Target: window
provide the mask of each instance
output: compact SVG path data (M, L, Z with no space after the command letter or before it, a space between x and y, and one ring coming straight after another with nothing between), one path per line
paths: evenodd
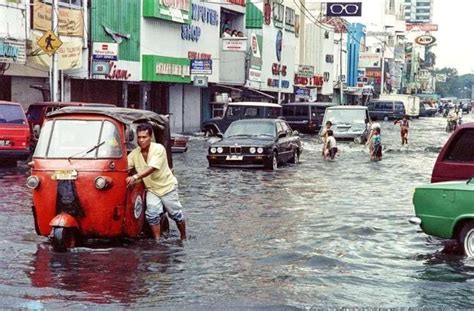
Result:
M306 117L307 117L308 113L308 107L306 106L296 106L295 109L295 116Z
M277 132L278 136L282 131L283 133L283 128L281 124L281 122L277 122L276 125Z
M241 111L241 107L237 106L229 106L226 113L227 117L234 119L238 118L240 115Z
M27 124L27 123L24 116L22 108L20 106L12 105L0 105L0 123L17 124Z
M467 129L460 132L452 143L447 152L444 160L448 161L461 162L467 162L474 163L474 148L471 147L474 145L474 129Z
M247 107L245 110L244 116L247 117L255 117L259 116L259 108L255 107Z
M286 116L294 116L295 114L295 110L294 112L295 107L293 106L283 106L283 115Z

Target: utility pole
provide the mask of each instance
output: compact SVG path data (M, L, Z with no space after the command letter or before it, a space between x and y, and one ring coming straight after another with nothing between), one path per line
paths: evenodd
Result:
M282 67L281 65L283 57L283 49L284 51L283 44L284 40L282 39L284 38L285 26L286 20L285 22L286 8L283 4L283 24L282 29L281 46L280 59L278 65L278 71L279 69L278 78L278 98L277 103L281 105L281 77ZM284 1L281 2L284 4Z
M52 56L52 70L51 72L52 76L50 89L51 95L51 101L56 102L58 101L58 95L59 91L58 84L58 56L55 52ZM58 4L58 0L53 0L51 8L52 12L51 13L51 19L52 23L51 25L52 31L57 37L59 32L58 29L58 11L59 7Z
M342 74L343 70L342 69L343 65L342 67L343 44L343 32L341 27L340 34L340 46L339 65L340 73L339 77L340 83L340 105L344 104L343 103L343 83Z
M380 95L383 95L384 93L384 80L385 76L384 72L385 68L384 54L385 48L385 41L383 41L382 44L382 49L381 66L381 84Z

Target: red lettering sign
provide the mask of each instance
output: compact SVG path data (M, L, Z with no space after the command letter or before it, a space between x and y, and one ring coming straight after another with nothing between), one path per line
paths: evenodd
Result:
M110 62L110 67L109 72L105 77L108 79L121 79L126 80L131 77L131 75L127 70L119 69L115 68L117 67L114 62Z
M227 0L227 2L238 5L245 7L245 0Z
M188 51L188 59L192 60L195 59L209 59L210 61L212 55L210 54L205 53L201 53L194 51Z
M284 65L282 66L277 63L273 63L272 66L272 74L275 75L279 75L280 69L280 65L281 67L281 74L282 76L286 76L287 72L287 66Z
M324 80L323 76L318 76L308 77L300 76L296 74L295 75L294 80L294 84L296 85L303 86L322 87L324 82Z

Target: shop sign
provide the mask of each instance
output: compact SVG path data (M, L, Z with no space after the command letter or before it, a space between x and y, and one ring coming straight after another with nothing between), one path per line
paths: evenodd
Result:
M193 85L197 87L208 87L208 77L206 76L195 76L193 80Z
M381 77L381 69L379 68L366 68L366 77L371 78L380 79Z
M180 23L185 23L189 24L191 20L191 4L190 0L144 0L143 5L143 17L153 17L167 20Z
M117 64L114 62L110 62L109 65L109 71L105 76L105 78L113 80L128 80L131 76L131 74L128 70L124 69L117 68Z
M245 0L227 0L225 1L231 4L239 5L240 6L245 7L246 3L245 5Z
M299 99L308 99L310 96L310 89L305 88L295 87L294 89L295 97Z
M324 80L323 76L319 76L315 75L311 77L299 76L301 75L295 74L294 83L294 85L298 86L307 87L322 87L324 82Z
M247 49L247 39L245 38L222 38L223 45L222 50L225 51L246 51Z
M298 65L297 73L299 76L306 77L308 78L313 76L314 74L314 66L302 65Z
M273 6L272 13L274 26L278 28L282 28L283 26L283 22L284 8L283 4L277 2L273 2Z
M192 4L192 19L196 21L201 21L204 23L210 24L211 25L218 26L219 20L219 16L217 11L197 4Z
M117 61L118 59L118 44L116 43L93 42L93 47L92 56L93 60L100 60Z
M84 31L84 24L83 11L69 8L64 8L60 7L58 19L59 19L59 24L58 29L59 35L68 36L79 37L83 37ZM51 5L47 4L37 1L35 1L32 6L33 8L33 29L35 29L43 31L47 31L51 30Z
M380 66L381 55L379 53L361 52L359 56L359 67L361 68L372 67L376 67Z
M268 78L267 81L267 86L272 87L278 88L279 80L280 79L274 79ZM286 89L290 87L290 82L287 80L281 80L281 84L280 88L282 88Z
M0 39L0 62L24 64L26 60L25 42L13 39Z
M286 76L287 72L287 67L286 65L282 65L275 63L273 63L272 66L272 75L274 75L276 76L280 74L280 70L282 76Z
M285 30L287 30L291 32L295 32L295 30L296 18L294 9L290 8L291 7L286 7L285 20Z
M92 65L92 75L104 75L104 76L108 74L110 70L110 63L108 62L93 62Z
M198 26L183 24L181 27L181 38L184 40L196 42L199 40L201 33L201 28Z
M249 81L261 82L262 71L261 73L262 62L262 43L263 37L252 32L251 37L251 49L250 60L249 77Z
M188 59L192 60L193 59L210 59L213 57L211 57L212 55L210 54L197 52L195 51L188 51Z
M200 59L195 59L191 60L191 74L202 74L211 75L212 73L212 60Z
M327 2L326 7L326 16L351 17L360 16L362 15L362 2Z
M190 76L190 66L186 65L167 63L162 63L158 62L155 67L155 73L161 75L179 76L181 77Z
M419 36L416 39L415 37L415 42L418 44L425 46L434 44L436 42L436 38L431 35L427 34Z
M282 38L283 34L281 30L278 30L276 38L276 57L278 61L281 61L282 43Z
M271 21L272 13L272 8L270 4L270 0L264 0L264 11L263 9L264 17L264 21L265 25L270 25Z
M430 31L438 31L438 26L437 24L425 23L406 23L406 30L409 31L425 31L423 32Z

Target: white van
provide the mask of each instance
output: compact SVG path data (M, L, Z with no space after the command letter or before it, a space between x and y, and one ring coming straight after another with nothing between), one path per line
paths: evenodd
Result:
M411 118L419 118L420 108L420 98L416 96L412 95L396 94L382 94L384 95L380 95L379 100L399 101L403 103L405 110L406 115L410 117Z
M329 120L332 124L331 129L336 140L352 140L357 143L364 143L367 139L368 130L366 125L369 121L369 113L367 107L361 106L344 105L342 106L333 106L326 108L319 135L321 135L325 124Z

